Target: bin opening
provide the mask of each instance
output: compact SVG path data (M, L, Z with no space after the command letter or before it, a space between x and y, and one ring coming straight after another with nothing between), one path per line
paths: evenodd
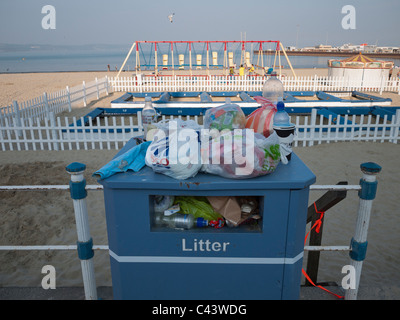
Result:
M156 232L186 231L203 232L262 232L263 202L265 197L259 196L201 196L149 195L150 221L150 230Z

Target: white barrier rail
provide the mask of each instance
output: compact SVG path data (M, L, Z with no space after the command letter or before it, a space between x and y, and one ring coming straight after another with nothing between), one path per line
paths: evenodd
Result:
M37 251L58 250L77 250L77 245L33 245L29 246L0 246L0 250L5 251ZM108 245L93 245L92 249L95 250L107 250L109 249Z
M0 191L19 191L40 190L69 190L71 186L67 185L29 185L15 186L12 185L8 186L0 186ZM335 191L357 191L361 190L361 185L311 185L309 190L318 191L324 191L322 190L330 191L334 190ZM103 190L103 185L86 185L86 190Z

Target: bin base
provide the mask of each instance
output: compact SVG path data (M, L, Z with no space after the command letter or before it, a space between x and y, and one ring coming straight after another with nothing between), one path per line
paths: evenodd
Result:
M266 262L253 264L242 261L238 263L165 263L159 262L153 263L139 262L141 263L119 262L111 256L111 263L114 299L121 300L243 300L279 300L284 299L295 300L299 299L300 289L300 275L298 274L302 264L302 253L299 258L293 259L287 264L276 263L277 259L271 259L271 263ZM174 257L161 257L170 259ZM299 283L293 284L293 280Z

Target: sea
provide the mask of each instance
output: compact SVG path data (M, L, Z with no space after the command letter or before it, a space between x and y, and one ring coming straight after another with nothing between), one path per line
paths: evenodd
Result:
M0 73L24 73L47 72L66 72L89 71L107 71L109 67L111 71L119 70L123 63L129 50L129 46L109 46L67 46L63 47L57 46L9 46L0 44ZM294 68L326 68L328 59L343 59L343 57L309 56L289 56L290 62ZM142 69L153 69L154 63L154 52L140 50L140 61ZM134 50L124 68L125 71L135 70L136 58L136 54ZM196 62L196 54L202 53L202 65L206 63L206 54L201 52L192 52L192 60L193 66ZM168 54L169 58L168 63L171 64L171 53L166 51L158 53L158 64L162 65L162 54ZM264 66L273 66L273 55L269 56L264 56ZM234 52L234 61L239 67L240 61L240 51ZM262 65L257 55L252 55L251 60L254 65ZM290 67L284 56L281 55L281 65L285 68ZM189 52L182 52L184 55L184 64L189 65ZM177 68L179 52L174 52L174 62ZM220 52L218 56L218 64L222 66L223 53ZM400 65L400 59L381 59L384 60L393 61L396 65ZM210 65L212 60L210 52ZM278 66L278 58L276 63Z

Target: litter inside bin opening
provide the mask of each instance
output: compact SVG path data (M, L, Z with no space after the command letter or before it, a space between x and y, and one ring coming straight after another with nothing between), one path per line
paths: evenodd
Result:
M160 231L183 230L194 229L197 231L206 232L218 229L223 229L227 232L245 231L246 232L262 232L262 205L263 197L257 196L182 196L160 195L152 195L149 200L151 228L152 231Z

